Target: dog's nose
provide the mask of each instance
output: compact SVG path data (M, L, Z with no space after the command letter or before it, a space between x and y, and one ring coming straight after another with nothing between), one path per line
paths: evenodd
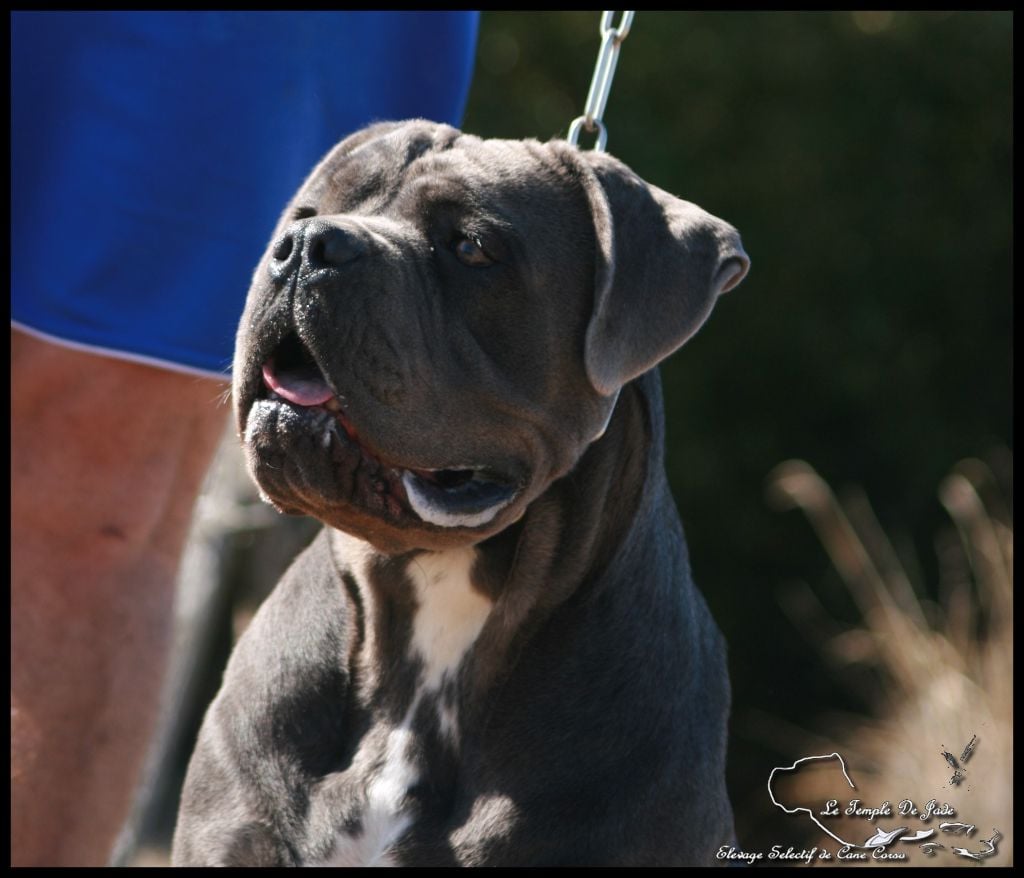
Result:
M272 246L269 270L274 278L280 278L291 274L301 261L307 271L323 268L340 267L365 255L368 249L366 239L358 233L340 226L319 220L294 222Z
M365 237L353 231L337 225L320 221L315 221L306 226L304 240L304 262L311 269L330 267L339 267L355 260L366 254L367 246Z

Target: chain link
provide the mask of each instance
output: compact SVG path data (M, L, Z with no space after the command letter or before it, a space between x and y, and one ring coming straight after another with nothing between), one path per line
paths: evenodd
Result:
M634 11L623 11L618 28L612 27L615 11L604 11L602 15L599 30L602 40L583 114L572 121L567 137L568 143L577 146L580 130L584 128L591 133L597 132L597 139L593 151L604 152L607 140L607 131L602 119L608 98L621 44L628 34L634 17Z

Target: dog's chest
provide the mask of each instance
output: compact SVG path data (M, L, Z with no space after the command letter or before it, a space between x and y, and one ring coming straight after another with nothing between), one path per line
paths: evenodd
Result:
M405 666L413 681L410 696L399 707L399 722L378 718L359 743L351 764L343 774L348 820L336 832L333 850L320 866L396 865L393 848L422 815L424 801L416 792L454 764L459 746L456 688L458 672L491 611L492 602L472 586L471 574L476 552L471 548L417 555L405 566L404 575L411 600L411 621L401 642L385 638L374 623L381 599L371 581L373 560L366 545L338 532L332 535L335 556L357 581L366 617L363 660L367 686L388 686L388 671ZM401 643L401 654L390 654Z

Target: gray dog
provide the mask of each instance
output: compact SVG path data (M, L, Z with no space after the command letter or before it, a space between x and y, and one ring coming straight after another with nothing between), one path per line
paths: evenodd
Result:
M750 264L733 227L641 180L616 159L557 142L481 140L447 126L414 121L374 125L344 140L318 165L290 204L254 277L237 340L233 397L250 469L265 498L283 512L313 515L327 526L291 566L239 642L201 731L185 784L173 849L178 865L517 864L707 864L734 833L724 774L729 689L723 640L690 576L686 546L664 472L661 394L656 365L699 328L719 294L738 284Z

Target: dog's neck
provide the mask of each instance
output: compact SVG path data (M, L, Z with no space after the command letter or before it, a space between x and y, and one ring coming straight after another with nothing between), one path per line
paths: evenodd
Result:
M387 557L365 543L336 531L331 535L339 570L353 605L356 629L350 663L360 698L369 709L386 714L395 725L410 720L424 699L435 701L441 726L454 731L462 705L480 705L484 694L511 669L520 650L559 607L602 589L606 570L633 524L641 498L659 494L646 483L662 478L662 427L660 408L651 401L660 399L660 382L655 370L624 388L605 432L589 447L571 473L551 485L512 526L480 544L439 552L416 551ZM629 437L645 437L641 447L626 441Z

